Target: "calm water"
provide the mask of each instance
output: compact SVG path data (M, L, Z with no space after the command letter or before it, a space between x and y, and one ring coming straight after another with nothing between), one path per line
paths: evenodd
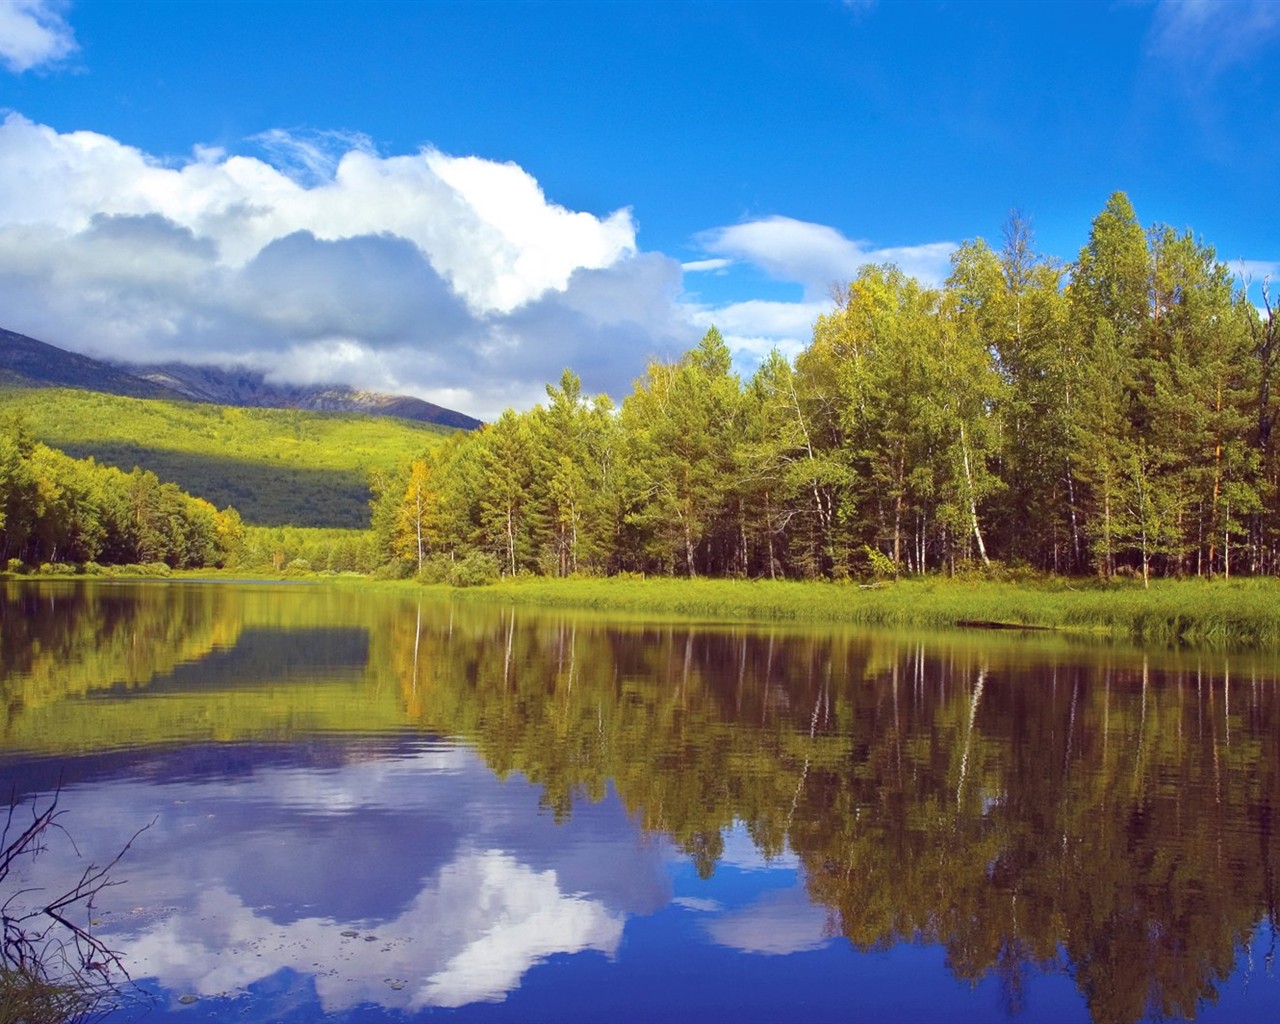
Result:
M677 625L529 613L298 586L6 584L0 594L0 785L29 805L61 786L62 821L80 853L56 837L25 880L51 886L111 857L144 824L94 913L95 927L155 998L146 1020L339 1021L833 1021L889 1019L1125 1022L1173 1016L1205 1020L1280 1020L1275 951L1280 848L1273 819L1280 791L1280 687L1275 660L1133 652L998 635L918 636Z

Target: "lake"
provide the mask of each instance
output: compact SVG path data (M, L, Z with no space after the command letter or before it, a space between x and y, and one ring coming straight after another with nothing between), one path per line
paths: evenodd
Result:
M110 1018L156 1021L836 1021L902 1018L936 1021L1280 1020L1275 954L1280 885L1280 687L1276 657L1137 650L1042 635L920 634L662 622L538 612L321 585L48 581L0 584L0 782L26 813L57 795L64 830L19 881L53 888L110 859L139 831L91 913L94 931L116 950L153 1003Z

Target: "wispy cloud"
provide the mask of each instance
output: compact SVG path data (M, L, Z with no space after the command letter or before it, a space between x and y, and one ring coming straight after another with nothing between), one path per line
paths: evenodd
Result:
M686 272L718 272L723 271L732 266L733 261L726 258L713 258L686 262L681 264L681 269Z
M252 137L249 141L259 145L271 166L285 173L300 186L309 187L326 183L333 180L342 157L350 152L373 154L376 150L368 136L357 132L271 129ZM226 155L215 150L211 155L216 159Z
M842 0L842 5L856 20L868 15L875 10L878 0Z
M18 74L44 66L55 65L79 49L72 30L62 14L68 5L58 0L4 0L0 5L0 62L11 72Z
M780 216L770 217L714 229L700 234L698 241L709 254L748 262L778 280L798 283L804 288L806 299L812 301L829 294L832 284L842 286L855 277L859 269L866 264L892 262L907 273L929 283L938 284L947 276L950 257L956 246L953 242L933 242L914 246L876 247L867 242L851 240L833 227Z
M1253 284L1264 281L1277 281L1280 277L1280 262L1276 261L1244 260L1242 259L1231 264L1232 269L1236 270L1241 280L1246 283Z
M1158 0L1148 38L1148 49L1152 55L1191 66L1210 74L1254 60L1280 39L1280 5L1270 0Z

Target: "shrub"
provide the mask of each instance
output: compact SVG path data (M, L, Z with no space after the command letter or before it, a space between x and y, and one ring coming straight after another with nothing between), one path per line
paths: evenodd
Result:
M441 553L430 556L424 560L421 570L415 575L418 582L426 584L436 584L448 582L450 572L456 563L450 555Z
M885 580L898 577L900 570L899 566L893 558L868 545L864 545L863 549L867 560L869 570L873 578L877 580Z
M495 582L500 578L501 570L497 558L490 554L480 551L472 551L452 565L448 575L448 582L454 587L465 587L480 586Z
M397 560L378 566L371 571L370 576L376 580L396 580L407 579L413 573L411 564Z

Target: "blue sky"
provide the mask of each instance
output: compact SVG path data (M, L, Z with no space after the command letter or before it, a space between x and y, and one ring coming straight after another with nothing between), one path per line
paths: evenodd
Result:
M624 394L649 357L673 357L716 322L745 374L772 345L794 354L835 281L848 281L863 262L891 259L928 281L943 279L954 244L980 235L996 243L1011 207L1031 215L1040 251L1072 260L1111 191L1126 190L1143 221L1192 230L1257 281L1280 265L1279 4L1246 0L1089 3L363 3L0 3L0 324L76 350L118 358L248 363L286 379L330 379L414 393L481 416L532 404L566 364L580 371L588 390Z

